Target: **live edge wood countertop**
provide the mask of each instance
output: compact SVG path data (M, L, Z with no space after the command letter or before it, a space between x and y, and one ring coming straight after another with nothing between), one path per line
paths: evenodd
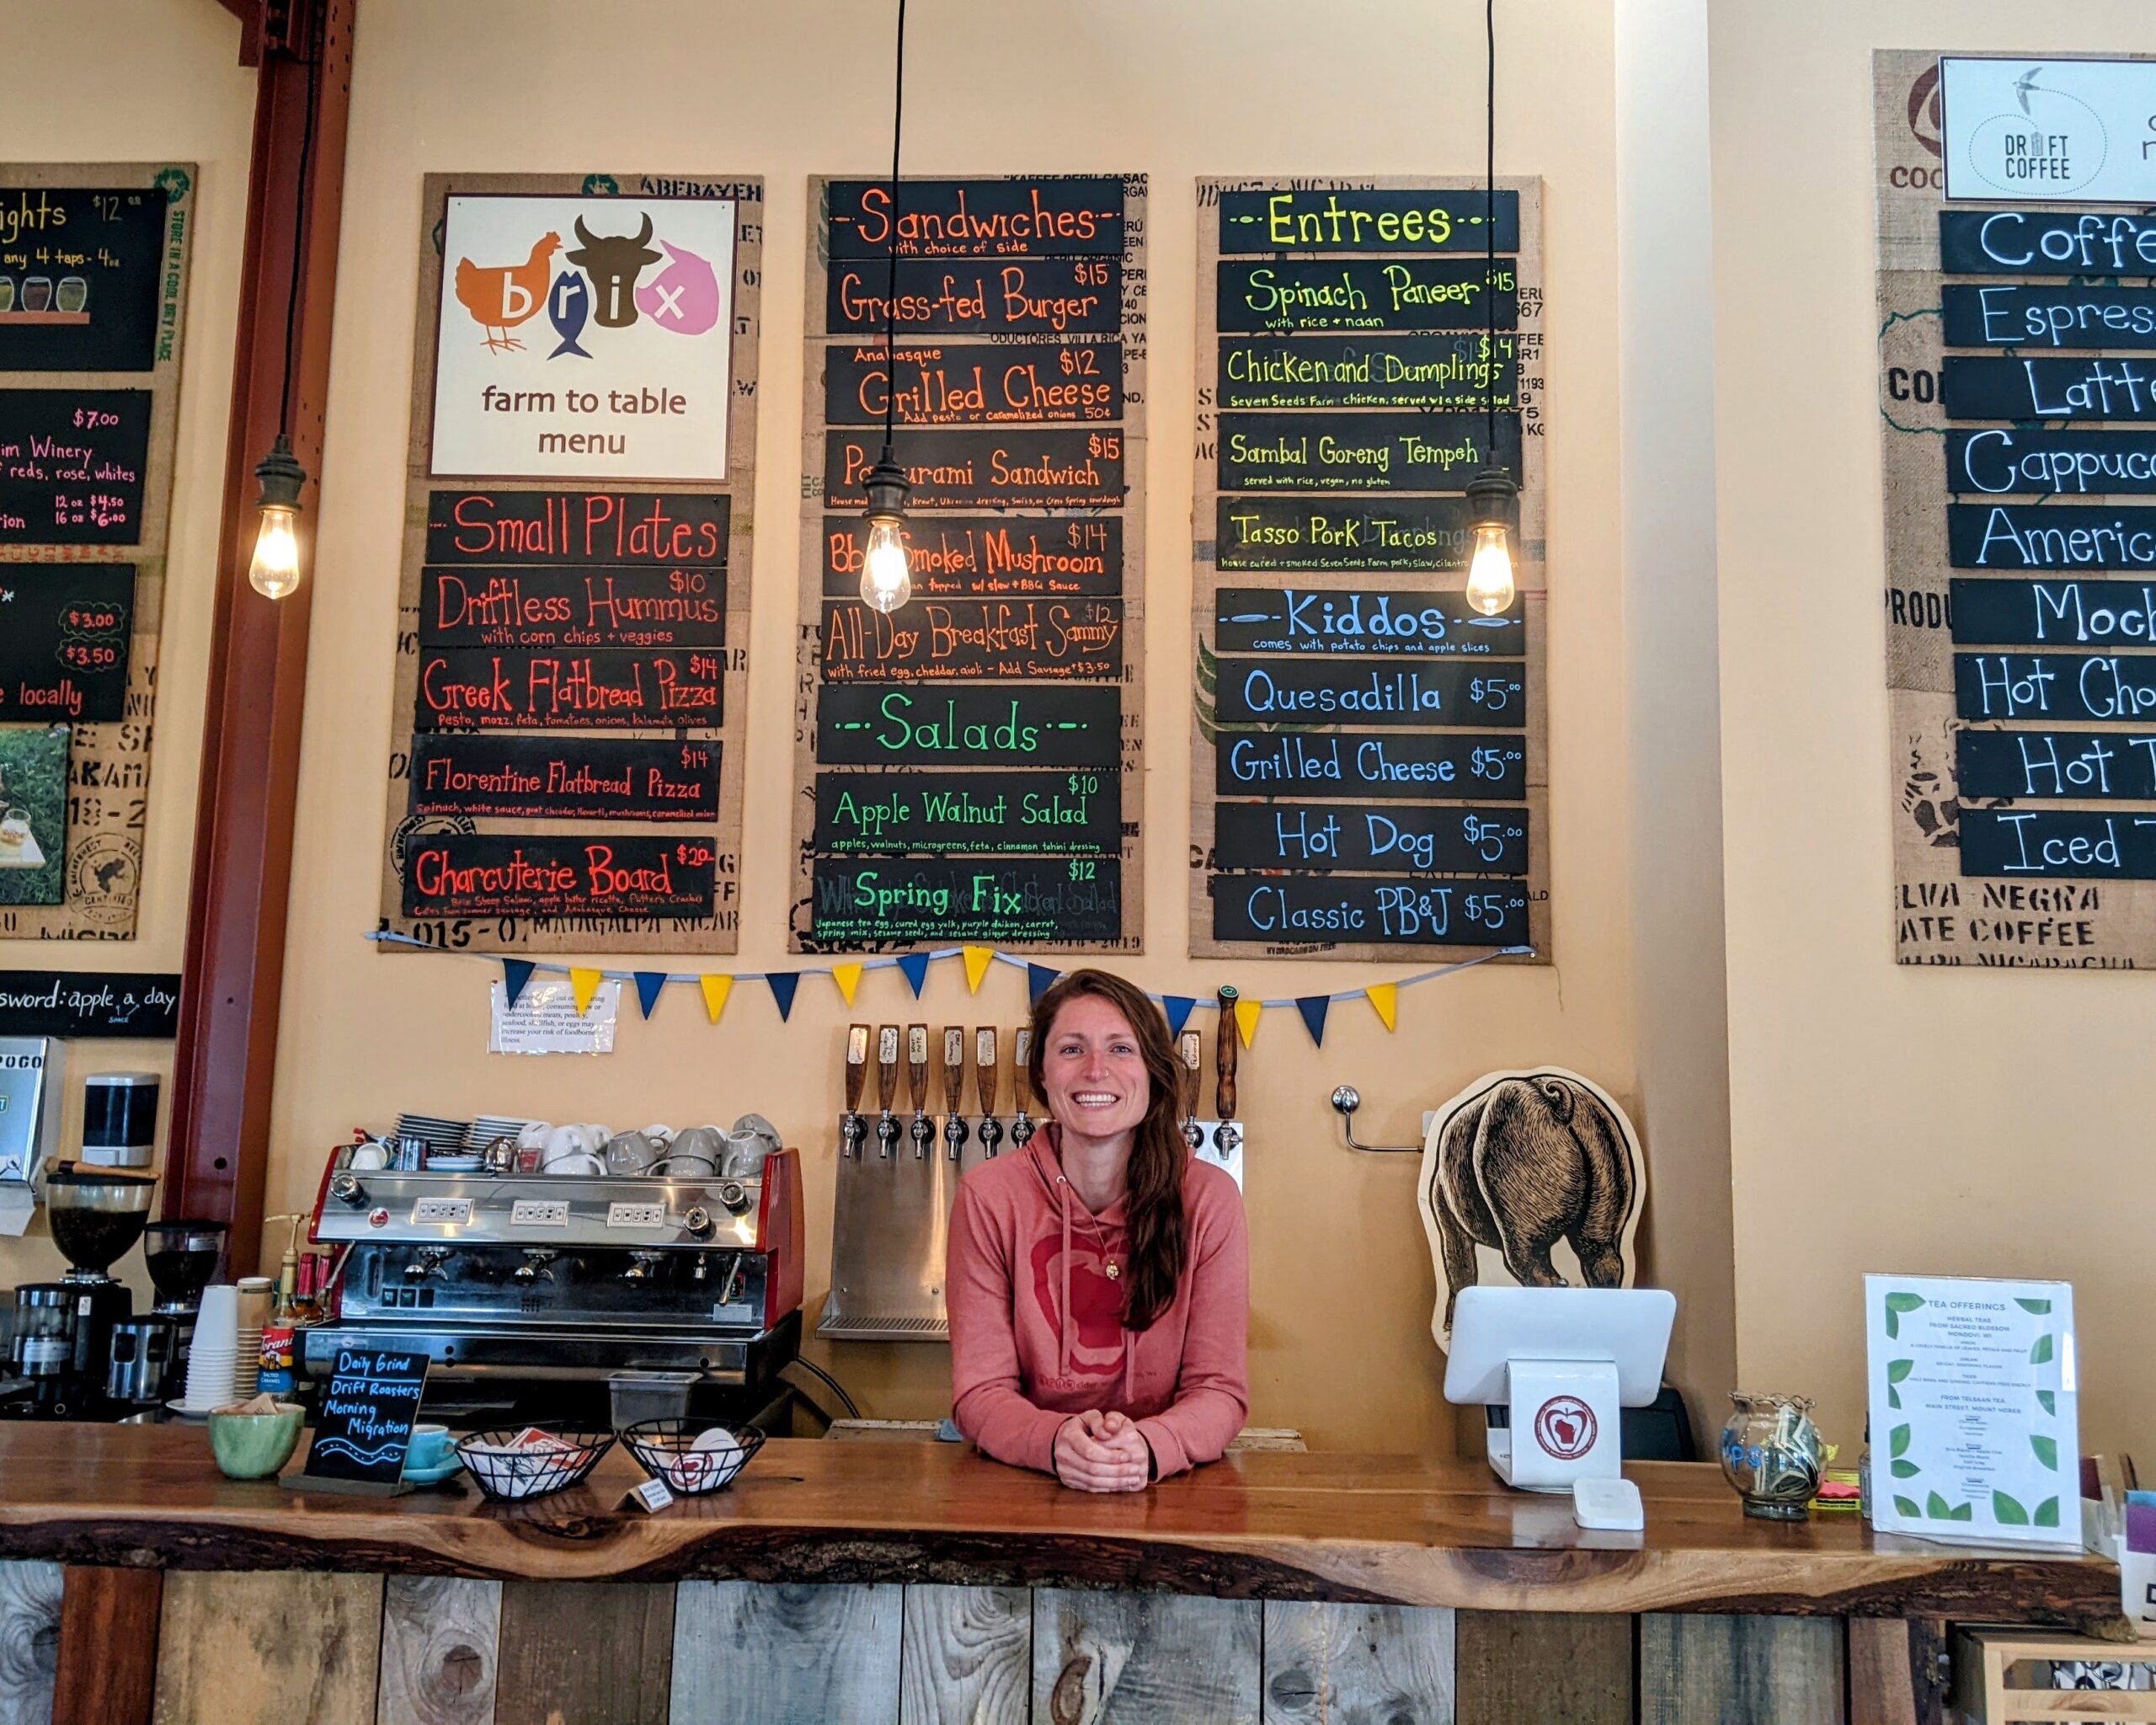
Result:
M2096 1560L1876 1538L1853 1516L1785 1525L1747 1519L1715 1467L1643 1463L1628 1469L1646 1498L1644 1535L1588 1532L1573 1525L1569 1499L1505 1492L1480 1463L1403 1455L1246 1452L1129 1497L1083 1495L953 1445L770 1441L729 1489L651 1514L616 1506L643 1474L617 1447L583 1487L520 1505L486 1503L467 1480L392 1499L286 1491L274 1482L233 1482L217 1473L200 1427L0 1424L0 1557L195 1569L369 1571L562 1581L736 1578L774 1582L889 1582L1107 1587L1231 1597L1623 1614L1682 1611L1937 1617L2095 1626L2119 1617L2117 1569Z

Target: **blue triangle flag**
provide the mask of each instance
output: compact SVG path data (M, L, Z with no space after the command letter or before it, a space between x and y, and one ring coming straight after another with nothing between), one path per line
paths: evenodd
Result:
M1163 1005L1171 1039L1180 1035L1195 1006L1195 997L1170 996L1164 997Z
M666 974L638 971L633 975L644 1018L648 1020L668 980Z
M896 962L909 985L915 997L919 998L924 985L931 955L926 952L918 952L899 956Z
M513 1010L534 972L534 962L504 958L502 961L506 1006Z
M1052 968L1027 963L1029 999L1031 1003L1037 1004L1044 992L1057 980L1059 973Z
M1321 1047L1331 998L1326 994L1297 998L1295 1004L1315 1044Z
M782 1023L789 1017L799 980L799 973L769 973L766 978L775 997Z

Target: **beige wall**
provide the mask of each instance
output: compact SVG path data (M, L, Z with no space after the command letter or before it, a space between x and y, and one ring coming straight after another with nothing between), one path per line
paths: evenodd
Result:
M0 8L0 64L10 67L10 98L0 105L0 159L18 162L104 160L196 163L199 170L191 197L195 215L139 929L133 943L0 941L0 968L180 971L183 964L210 633L210 610L230 399L233 323L251 147L254 76L237 65L239 24L228 11L205 0L88 0L77 5ZM68 1049L64 1142L79 1143L82 1077L97 1071L172 1071L171 1042L77 1041ZM28 1237L0 1241L0 1289L57 1274L64 1263L50 1245L40 1213ZM160 1106L169 1115L168 1081Z
M1860 1275L1871 1270L2055 1277L2074 1282L2081 1345L2083 1449L2108 1451L2145 1437L2156 1403L2147 1374L2148 1222L2156 1201L2156 1169L2144 1151L2144 1077L2156 1007L2148 978L2123 974L1907 969L1893 964L1874 274L1870 56L1874 46L2006 51L2121 51L2149 45L2148 9L2136 0L2091 0L2038 12L1999 0L1929 0L1884 10L1863 0L1716 0L1711 35L1720 584L1732 1112L1740 1375L1749 1387L1817 1394L1830 1435L1855 1444L1864 1417Z
M365 0L357 48L297 858L269 1202L276 1210L311 1197L326 1146L404 1107L676 1124L758 1108L806 1151L812 1316L825 1289L841 1049L847 1018L1017 1023L1025 1003L1022 972L1000 967L974 1001L947 965L915 1008L894 972L868 979L855 1015L813 978L784 1028L760 984L742 988L717 1030L680 990L608 1060L526 1061L484 1055L488 966L448 959L377 955L360 938L374 921L390 695L420 176L436 170L678 170L765 175L768 218L741 969L782 966L792 655L806 178L813 171L871 172L888 148L889 8L832 0L780 7L660 0L605 14L559 0ZM1253 1419L1300 1425L1322 1442L1405 1449L1449 1441L1428 1324L1433 1288L1406 1158L1357 1159L1339 1148L1326 1093L1351 1080L1370 1098L1360 1125L1380 1142L1415 1137L1421 1112L1486 1068L1548 1060L1576 1066L1634 1102L1623 633L1613 521L1618 510L1611 21L1601 7L1508 4L1503 167L1548 179L1554 887L1558 969L1488 968L1407 994L1395 1039L1359 1004L1342 1006L1320 1053L1290 1012L1267 1016L1243 1088L1252 1133ZM1314 30L1309 8L1278 1L1001 6L935 0L912 8L907 164L911 172L1145 171L1152 176L1150 275L1149 830L1182 833L1187 798L1187 568L1197 174L1476 171L1481 158L1480 9L1342 3ZM1180 845L1150 846L1147 953L1126 969L1151 987L1277 996L1355 985L1405 969L1189 961ZM943 1350L852 1346L819 1353L878 1413L933 1413L947 1397Z

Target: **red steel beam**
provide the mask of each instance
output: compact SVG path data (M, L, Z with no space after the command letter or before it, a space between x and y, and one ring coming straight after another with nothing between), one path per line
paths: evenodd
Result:
M340 221L355 0L266 0L243 35L261 48L215 596L212 643L163 1214L225 1219L230 1225L230 1272L250 1273L258 1261L285 948L325 403ZM307 577L293 595L274 602L253 591L247 577L258 522L254 468L280 430L288 291L292 281L310 67L306 56L318 56L293 351L291 444L309 475L300 527Z

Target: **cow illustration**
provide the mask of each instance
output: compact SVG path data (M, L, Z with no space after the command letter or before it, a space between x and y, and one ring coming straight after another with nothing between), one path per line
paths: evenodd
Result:
M1562 1068L1486 1074L1438 1109L1426 1141L1418 1184L1418 1204L1443 1286L1432 1329L1440 1345L1448 1345L1457 1293L1480 1280L1476 1247L1499 1253L1508 1276L1521 1286L1568 1286L1551 1254L1560 1241L1570 1246L1584 1286L1620 1287L1634 1279L1632 1245L1644 1195L1645 1165L1632 1124L1615 1102L1592 1081Z
M574 228L579 248L565 254L565 261L584 270L593 286L595 322L605 328L626 328L636 323L639 315L634 291L638 277L645 268L660 260L663 254L651 246L654 224L647 212L636 235L595 235L579 216Z

